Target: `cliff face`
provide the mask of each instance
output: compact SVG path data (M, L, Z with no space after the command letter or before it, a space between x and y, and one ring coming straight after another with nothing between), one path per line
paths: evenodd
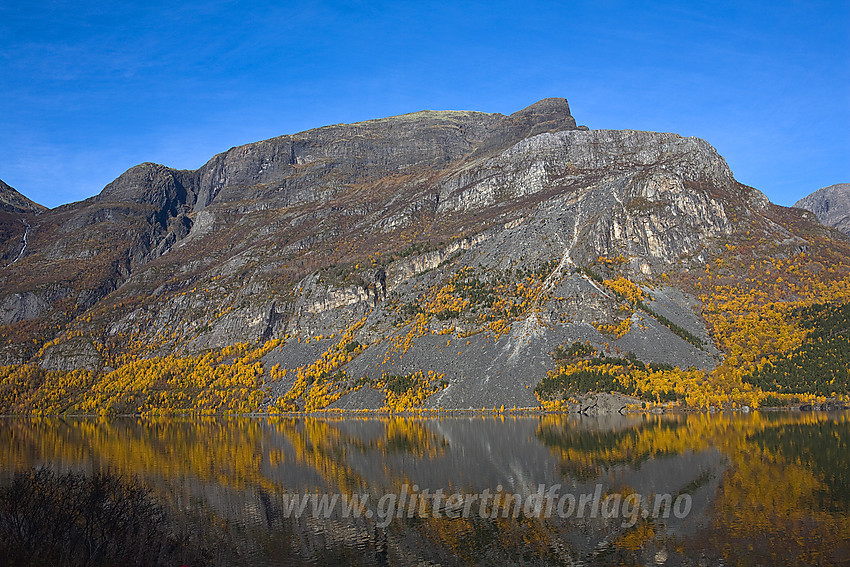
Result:
M822 188L807 196L795 203L794 207L808 210L814 213L821 222L827 226L834 228L850 236L850 184L842 183Z
M558 345L585 341L654 362L711 369L720 358L685 280L745 233L780 243L791 252L806 246L805 235L820 229L787 210L770 204L761 192L737 183L723 158L704 140L651 132L594 130L577 126L564 99L546 99L511 115L428 111L349 125L336 125L238 147L218 155L196 171L179 171L148 162L128 170L94 198L27 217L31 227L25 252L0 272L0 303L6 338L2 353L6 363L34 361L53 369L112 367L121 359L174 353L188 355L239 343L290 337L263 358L264 365L292 369L291 377L272 381L272 399L289 391L296 369L312 363L328 346L306 338L337 335L348 327L364 350L343 368L349 377L379 378L383 374L431 370L448 376L448 383L427 403L445 406L535 405L533 388L553 365L551 351ZM637 309L603 281L623 278L645 291L646 309ZM350 408L377 403L362 389L336 402Z

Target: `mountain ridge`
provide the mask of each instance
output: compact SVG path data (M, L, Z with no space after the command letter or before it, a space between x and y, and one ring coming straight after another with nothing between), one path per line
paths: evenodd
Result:
M388 138L386 144L377 147L363 146L373 153L366 156L366 162L391 161L393 150L412 161L409 157L410 136L417 137L413 151L429 153L425 148L437 132L443 136L428 157L449 162L475 146L477 150L507 143L505 139L519 139L553 129L577 129L566 99L545 99L511 115L450 111L426 111L348 124L330 125L233 147L216 155L196 170L177 170L160 164L146 163L133 167L106 186L97 198L101 200L132 200L133 196L116 188L128 174L132 174L140 168L144 170L164 168L189 190L193 190L195 201L201 208L208 205L222 187L251 183L263 183L275 179L287 167L305 165L317 159L331 159L344 152L358 151L354 137L376 138L383 134ZM472 144L463 138L465 128L471 130L470 134L482 138L481 144ZM326 155L316 157L310 151L323 151Z
M16 213L31 212L37 212L47 210L45 207L29 199L7 184L0 179L0 211Z

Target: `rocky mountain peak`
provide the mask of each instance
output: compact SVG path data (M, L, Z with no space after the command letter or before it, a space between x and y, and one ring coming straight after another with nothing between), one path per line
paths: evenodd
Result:
M813 212L822 223L850 235L850 183L841 183L822 188L798 201L792 206Z
M0 210L8 212L34 212L46 210L46 207L36 203L27 198L0 179Z
M152 205L158 208L176 200L180 200L185 202L187 195L177 171L159 164L147 162L131 168L105 187L97 199L102 202L134 202Z
M571 115L567 100L563 98L546 98L510 115L511 120L518 125L528 129L526 136L531 136L547 132L553 132L565 130L572 130L577 128L575 119Z

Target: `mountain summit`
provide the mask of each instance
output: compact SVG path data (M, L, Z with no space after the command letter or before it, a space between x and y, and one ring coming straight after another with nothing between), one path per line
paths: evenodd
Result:
M801 343L791 316L773 310L840 298L847 242L798 211L772 205L760 191L738 183L724 160L707 141L672 134L623 130L592 130L576 125L565 99L546 99L510 115L462 111L426 111L352 124L337 124L229 149L192 172L149 163L131 168L93 198L36 214L26 210L10 222L0 283L0 314L5 341L0 353L12 376L28 376L29 390L17 393L5 410L106 412L299 410L432 407L526 407L566 403L575 394L599 390L678 399L691 404L756 404L764 393L748 381L760 362ZM58 398L49 384L77 383ZM747 328L758 328L755 343L746 338Z
M814 213L822 223L850 235L850 184L842 183L822 188L807 196L795 203L794 207L808 210Z

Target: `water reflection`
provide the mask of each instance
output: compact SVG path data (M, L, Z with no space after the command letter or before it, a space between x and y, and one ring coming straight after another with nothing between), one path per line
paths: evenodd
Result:
M112 471L140 477L174 513L175 520L186 528L203 532L213 564L417 564L425 561L447 565L629 564L840 564L850 560L850 472L846 469L850 428L846 414L778 414L584 417L558 416L421 419L397 418L288 419L284 418L131 419L11 418L0 420L0 482L7 483L15 470L45 464L58 470ZM401 514L385 526L374 517L294 517L286 512L292 494L363 494L375 503L383 496L416 485L418 490L471 494L498 490L528 497L542 485L577 494L592 494L599 484L604 495L688 495L690 504L687 517L638 518L629 525L616 517L505 517L501 514L452 518Z

